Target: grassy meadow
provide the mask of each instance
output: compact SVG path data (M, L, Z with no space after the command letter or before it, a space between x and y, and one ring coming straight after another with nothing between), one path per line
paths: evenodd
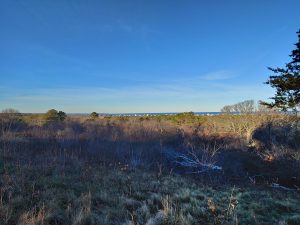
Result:
M197 116L191 113L184 113L172 116L126 117L109 117L68 116L62 121L45 119L44 115L23 115L15 113L1 113L0 156L0 224L41 225L74 225L100 224L115 225L168 225L229 224L264 224L293 225L300 224L300 174L299 131L294 115L268 114Z

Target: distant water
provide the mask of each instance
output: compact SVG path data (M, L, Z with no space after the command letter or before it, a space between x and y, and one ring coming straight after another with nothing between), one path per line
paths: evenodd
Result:
M170 115L175 115L179 113L176 112L167 112L163 113L125 113L111 114L109 115L116 116L153 116ZM192 112L196 115L216 115L220 114L220 112Z
M175 115L179 113L180 112L165 112L161 113L99 113L100 116L153 116L170 115ZM219 112L192 112L196 115L203 115L207 116L218 115L221 113ZM72 114L71 112L71 115L90 115L86 113L80 113Z
M99 113L100 116L138 116L136 117L145 116L153 116L170 115L175 115L181 113L179 112L162 112L160 113ZM203 116L210 116L219 115L222 113L220 112L192 112L196 115ZM69 115L74 115L87 116L90 114L88 113L69 113ZM241 113L230 113L233 115L238 115ZM288 111L287 114L290 114L294 113L292 111ZM298 114L300 114L300 111L298 111Z

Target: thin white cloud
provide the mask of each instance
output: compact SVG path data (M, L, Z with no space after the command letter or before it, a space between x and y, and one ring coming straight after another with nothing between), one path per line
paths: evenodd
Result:
M200 76L200 79L209 81L226 80L231 79L237 76L234 73L230 71L217 71L215 72L207 73L207 74Z
M26 101L39 101L44 100L71 101L98 100L129 99L164 99L168 98L189 99L213 99L233 97L238 97L257 98L257 93L262 94L267 90L262 86L256 86L238 85L240 86L211 83L213 84L197 84L190 82L181 83L177 82L166 83L157 85L151 84L147 84L117 88L90 87L72 88L57 88L37 89L30 93L25 95L21 93L16 95L12 96L13 100Z
M87 112L94 107L100 112L141 112L146 111L150 112L169 111L182 111L186 110L201 111L217 111L224 105L233 102L248 99L252 99L256 100L260 99L265 100L272 95L268 89L263 85L241 85L225 84L219 80L228 76L222 75L217 72L210 74L220 74L214 76L215 80L205 80L197 78L191 79L173 80L156 83L141 84L116 88L94 87L52 88L27 90L1 89L7 93L3 100L7 108L10 103L14 103L22 111L37 111L42 112L50 108L56 107L60 107L68 112Z

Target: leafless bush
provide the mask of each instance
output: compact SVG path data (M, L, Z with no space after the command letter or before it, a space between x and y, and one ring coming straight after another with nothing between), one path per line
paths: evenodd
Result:
M216 161L215 163L212 159L207 157L208 156L202 157L197 156L194 152L191 151L186 154L180 153L175 152L169 153L173 159L175 164L188 169L192 169L193 171L187 173L201 173L206 172L210 170L222 170L222 167L216 165Z
M194 173L198 174L210 171L221 171L222 167L217 165L216 157L220 150L224 147L223 143L219 143L215 140L212 142L204 142L200 143L196 146L194 143L190 142L186 144L186 149L180 152L172 150L167 151L167 155L175 165L183 168L187 170L187 173Z
M297 149L297 139L300 137L295 129L296 124L293 117L288 115L281 115L283 116L273 118L269 117L258 126L256 128L253 132L252 136L256 147L261 150L262 149L272 150L272 148L280 146L291 149Z
M1 136L5 134L7 132L14 132L19 130L23 124L21 120L21 115L17 110L11 109L5 109L7 110L3 110L1 114L0 112L0 118Z

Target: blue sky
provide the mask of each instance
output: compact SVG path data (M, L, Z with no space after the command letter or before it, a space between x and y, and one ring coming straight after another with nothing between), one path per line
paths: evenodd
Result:
M296 32L300 27L300 0L235 0L188 1L166 0L111 0L107 1L93 0L0 0L0 110L7 108L15 108L23 112L44 112L51 108L71 112L171 112L194 111L219 111L222 106L249 99L266 100L275 92L264 83L270 74L266 67L284 66L289 60L289 55L297 40Z

